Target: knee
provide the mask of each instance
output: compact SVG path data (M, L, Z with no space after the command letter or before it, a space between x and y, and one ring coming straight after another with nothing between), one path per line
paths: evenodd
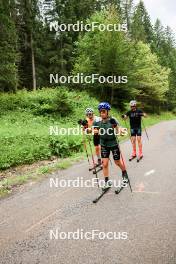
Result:
M142 143L141 137L137 137L139 138L137 139L139 144Z
M121 160L117 160L115 161L116 165L120 166L121 164Z
M136 144L136 139L134 138L132 138L132 144Z
M103 162L103 166L106 170L108 167L108 162Z

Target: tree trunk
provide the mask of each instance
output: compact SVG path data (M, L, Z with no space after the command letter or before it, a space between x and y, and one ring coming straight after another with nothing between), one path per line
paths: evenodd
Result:
M33 45L33 41L32 32L30 38L31 52L32 66L32 74L33 86L33 90L36 91L36 76L35 61L34 50Z
M114 100L114 88L112 86L111 91L111 104L113 104Z

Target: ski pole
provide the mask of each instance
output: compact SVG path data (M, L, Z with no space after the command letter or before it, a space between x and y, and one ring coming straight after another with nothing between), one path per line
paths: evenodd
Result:
M93 164L96 177L98 186L98 189L100 187L99 184L99 179L97 173L96 166L95 162L92 148L91 143L89 138L88 137L88 141L91 153L92 159Z
M122 152L120 146L119 140L118 139L116 135L116 137L119 149L122 162L124 167L126 168L125 163ZM128 175L128 182L130 189L131 192L133 192L132 189L129 177Z
M122 153L120 149L120 145L119 147L120 153L122 161L124 167L126 167L125 164L124 159ZM130 189L131 192L133 192L132 189L129 177L128 175L128 182Z
M84 130L83 132L83 143L86 154L87 160L90 167L91 167L91 166L88 153L87 149L86 140L84 134Z
M148 141L149 139L149 137L143 120L142 118L142 123L146 134Z
M126 120L124 118L125 125L129 134L129 138L132 144L132 140L129 132L129 128L128 128Z

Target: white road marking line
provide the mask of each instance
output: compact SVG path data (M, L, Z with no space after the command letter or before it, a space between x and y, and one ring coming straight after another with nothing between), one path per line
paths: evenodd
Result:
M24 231L26 233L30 231L36 227L37 226L43 223L48 219L55 214L61 210L56 209L58 210L56 210L47 216L43 218L42 219L31 226ZM68 188L67 190L66 190L59 195L60 196L64 193L70 191Z
M26 228L25 233L29 232L30 231L38 225L39 225L52 216L57 213L58 210L55 211L44 218L42 219L38 222L33 225L27 229Z
M144 174L144 176L148 176L155 173L155 170L153 169L149 171Z

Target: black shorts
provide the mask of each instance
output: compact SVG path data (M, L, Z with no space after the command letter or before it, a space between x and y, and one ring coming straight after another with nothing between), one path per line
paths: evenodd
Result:
M96 133L93 137L94 146L99 146L100 144L100 135L96 135Z
M142 136L142 129L140 128L133 128L135 129L131 129L131 134L132 138L134 136Z
M120 151L118 145L117 145L113 147L109 147L101 146L101 158L109 158L111 150L112 152L114 161L115 160L120 160Z

